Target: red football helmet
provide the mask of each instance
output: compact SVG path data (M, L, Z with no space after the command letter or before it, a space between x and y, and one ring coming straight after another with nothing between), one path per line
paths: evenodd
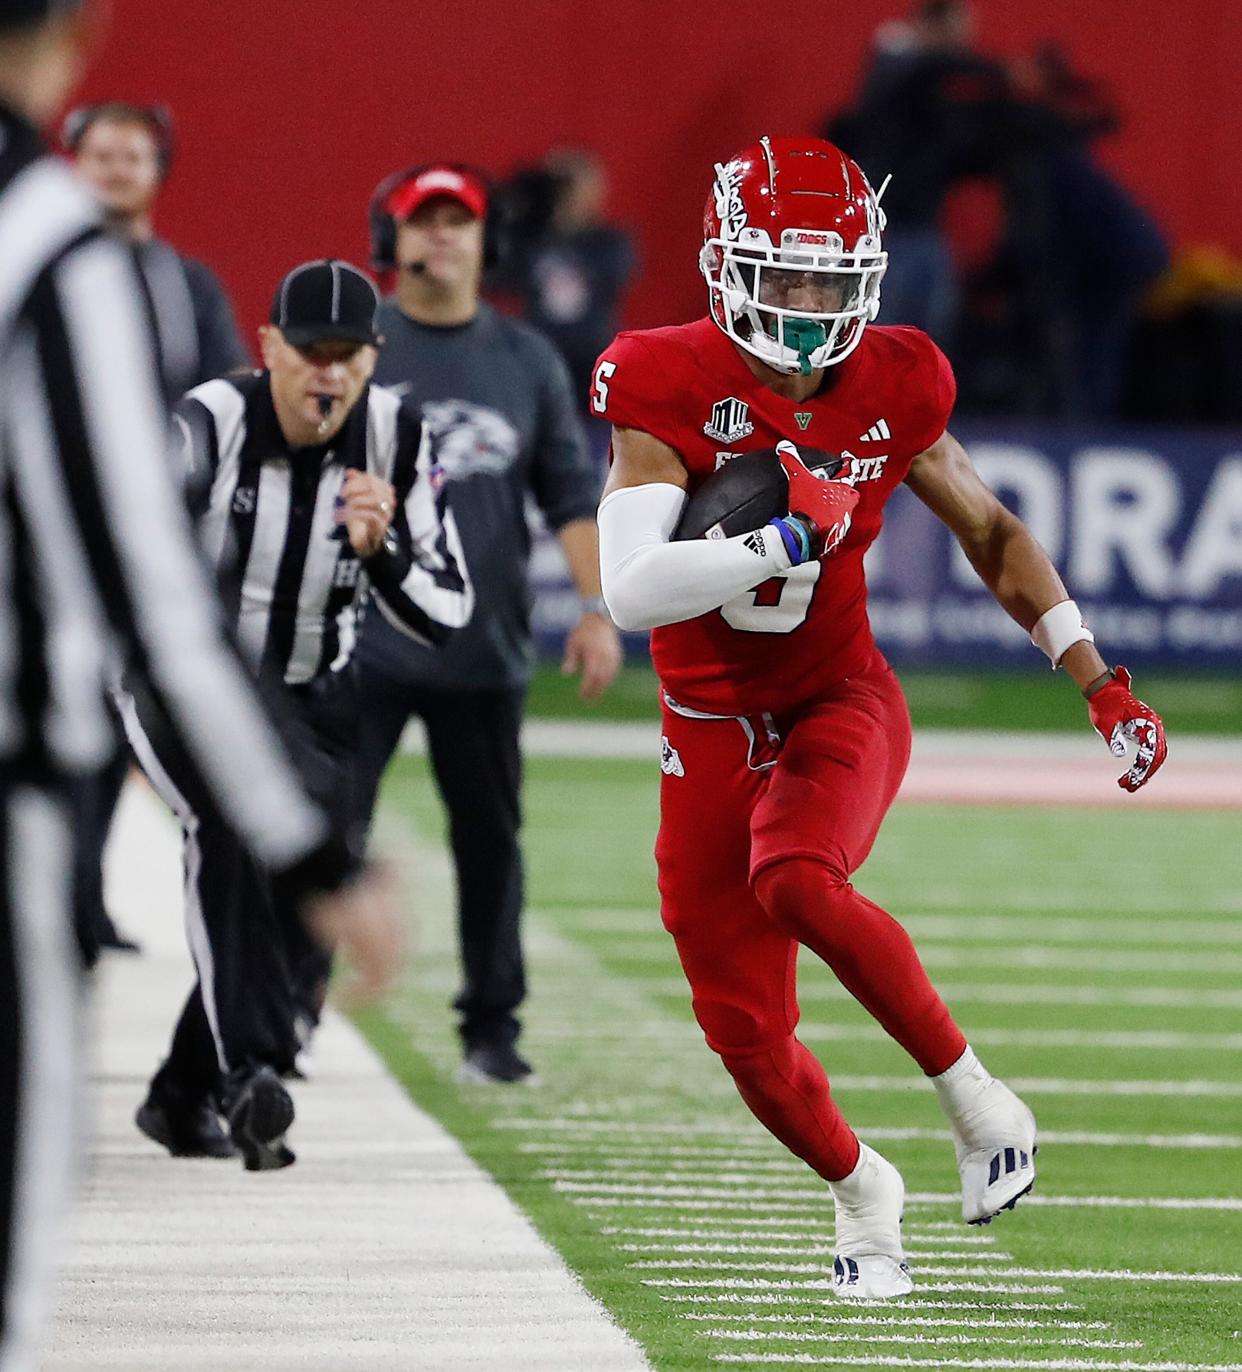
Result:
M764 138L715 168L715 181L706 205L700 266L708 285L711 313L718 326L741 347L777 371L803 374L841 362L857 347L866 324L876 317L887 258L880 242L885 220L879 198L859 166L832 144L817 138Z

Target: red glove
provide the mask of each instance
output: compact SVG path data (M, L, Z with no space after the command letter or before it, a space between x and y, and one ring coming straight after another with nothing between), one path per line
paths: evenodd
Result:
M789 485L789 520L801 521L809 538L808 556L795 558L795 563L828 555L839 545L849 532L852 512L859 500L859 492L845 480L821 478L805 466L794 443L784 439L775 446Z
M1117 666L1113 679L1089 698L1088 707L1092 725L1107 743L1115 756L1122 757L1126 754L1126 740L1137 741L1138 749L1133 765L1118 780L1118 785L1129 792L1135 792L1161 767L1168 753L1163 722L1156 712L1132 694L1130 674L1123 666Z

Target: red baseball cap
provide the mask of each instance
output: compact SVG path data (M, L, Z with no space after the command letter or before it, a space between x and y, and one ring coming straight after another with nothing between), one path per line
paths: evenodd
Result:
M406 220L428 201L439 196L449 197L464 205L476 219L485 217L487 210L488 190L482 180L468 171L448 164L433 164L420 171L418 175L400 184L389 196L386 209L398 221Z

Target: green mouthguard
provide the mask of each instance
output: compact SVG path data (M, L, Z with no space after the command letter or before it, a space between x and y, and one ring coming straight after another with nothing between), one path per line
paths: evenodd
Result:
M809 319L789 318L784 321L783 338L785 345L795 348L799 355L800 373L805 376L811 373L810 355L827 342L826 331L821 323Z

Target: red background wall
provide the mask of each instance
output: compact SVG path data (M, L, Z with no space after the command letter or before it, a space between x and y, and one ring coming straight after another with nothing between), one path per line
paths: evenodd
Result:
M713 162L764 132L813 131L825 112L848 100L870 35L878 23L906 12L901 0L849 5L831 0L795 7L745 5L735 0L619 0L599 5L570 0L354 0L218 0L192 7L181 0L116 0L108 40L82 96L167 101L177 117L182 155L160 206L159 229L181 247L210 261L226 278L248 327L259 321L278 276L298 260L329 254L365 261L365 206L374 183L395 166L434 157L471 160L501 174L560 142L596 147L611 165L614 213L637 233L644 269L629 299L627 322L640 326L692 317L703 309L695 263L699 221ZM1217 241L1242 254L1242 137L1237 74L1242 65L1242 1L1228 0L979 0L979 38L984 50L1015 56L1048 36L1065 42L1076 65L1110 83L1127 115L1126 129L1101 145L1101 153L1180 245Z

